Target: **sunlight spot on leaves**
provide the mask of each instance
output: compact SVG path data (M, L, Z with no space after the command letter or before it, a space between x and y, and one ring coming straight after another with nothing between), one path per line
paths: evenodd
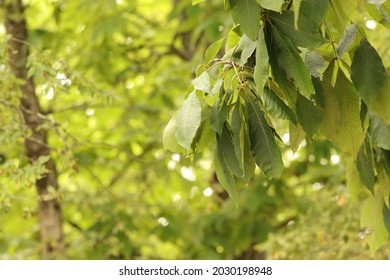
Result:
M193 171L193 168L191 167L187 167L183 166L180 171L183 178L189 181L194 181L196 180L196 176Z
M164 217L159 217L158 219L158 223L164 227L168 226L169 225L169 221Z
M367 20L365 25L366 25L367 28L373 30L377 27L375 26L377 26L375 21L373 20Z
M204 188L203 195L207 197L211 197L213 193L213 192L212 188L208 187L205 189Z

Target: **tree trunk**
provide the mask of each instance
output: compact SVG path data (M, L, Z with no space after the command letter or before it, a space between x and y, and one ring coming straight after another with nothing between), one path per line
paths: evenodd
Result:
M27 31L22 0L12 0L8 1L0 1L4 8L6 33L10 36L7 45L7 53L10 66L15 76L23 82L20 88L21 93L20 106L20 110L27 128L31 131L31 135L25 138L24 144L25 148L25 152L30 162L35 162L39 157L50 155L50 149L47 144L47 131L41 127L45 120L40 108L39 101L35 93L34 83L32 79L27 77L27 61L29 53L29 49L27 41ZM38 206L40 227L41 249L41 259L65 258L65 248L63 240L62 221L61 207L58 198L56 194L58 190L57 174L54 161L50 158L45 164L47 171L36 183L39 207Z

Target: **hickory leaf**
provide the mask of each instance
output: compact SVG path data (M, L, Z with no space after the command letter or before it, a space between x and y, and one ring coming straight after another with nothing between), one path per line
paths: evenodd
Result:
M243 33L253 40L257 40L258 31L260 27L260 18L262 9L258 3L254 0L235 0L230 2L232 13L233 18L236 24L240 24L240 28Z
M276 177L280 175L283 169L283 163L280 150L276 143L272 130L265 119L264 115L257 102L252 96L247 96L246 103L248 112L249 134L252 154L256 163L267 176Z
M177 114L176 124L177 128L175 134L177 142L188 151L190 150L193 139L201 123L201 106L198 98L195 91L191 93L183 103Z
M256 86L256 90L260 96L261 95L262 95L264 87L265 84L268 79L269 71L268 61L269 59L268 53L264 35L264 26L263 24L259 31L258 40L257 38L256 55L256 63L254 71L254 79Z
M370 105L371 103L380 92L384 85L386 80L386 70L379 55L376 51L366 39L362 39L362 40L359 46L356 50L353 59L351 69L351 76L353 83L357 90L359 95L363 100L366 104Z

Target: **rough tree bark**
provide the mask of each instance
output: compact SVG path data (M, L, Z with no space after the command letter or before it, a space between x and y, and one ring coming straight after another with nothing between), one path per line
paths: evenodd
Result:
M27 77L27 61L29 53L29 48L27 42L27 30L22 0L0 0L0 3L4 10L5 15L4 20L6 31L9 38L7 45L7 55L10 67L17 78L24 83L20 87L21 94L20 105L20 110L27 128L31 130L31 134L24 140L25 152L30 162L35 162L39 157L50 155L50 149L47 143L47 131L41 128L45 120L42 114L38 98L35 93L34 83L32 79ZM63 239L61 207L58 198L49 190L53 189L56 194L58 190L58 185L56 167L54 162L51 157L45 164L47 171L41 178L36 181L36 185L39 207L38 205L41 243L41 255L42 259L65 258L65 248Z

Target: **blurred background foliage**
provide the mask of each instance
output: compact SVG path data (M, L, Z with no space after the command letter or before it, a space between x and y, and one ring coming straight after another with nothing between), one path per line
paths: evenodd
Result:
M279 179L268 180L259 172L248 186L239 191L238 208L216 182L210 152L206 148L201 158L189 159L163 150L161 137L164 127L185 98L188 85L194 77L195 65L203 62L205 49L213 42L227 34L233 23L221 0L209 0L193 7L190 0L154 1L150 0L26 0L26 15L29 32L29 75L34 75L39 98L46 115L45 125L50 132L49 139L57 165L61 190L58 195L62 204L68 259L372 259L389 259L390 247L384 247L372 256L364 239L368 232L359 225L361 205L358 201L366 196L364 192L357 195L347 189L347 163L341 161L337 151L326 140L303 144L295 154L286 146L283 157L287 168ZM30 166L23 154L23 137L26 133L20 120L15 79L10 75L5 58L5 27L0 24L0 157L0 259L39 259L39 234L36 197L33 181L44 171L39 163ZM376 21L376 27L365 29L372 43L385 60L384 65L390 65L389 42L390 34ZM372 20L354 10L354 17L362 22ZM282 137L288 142L288 134Z

